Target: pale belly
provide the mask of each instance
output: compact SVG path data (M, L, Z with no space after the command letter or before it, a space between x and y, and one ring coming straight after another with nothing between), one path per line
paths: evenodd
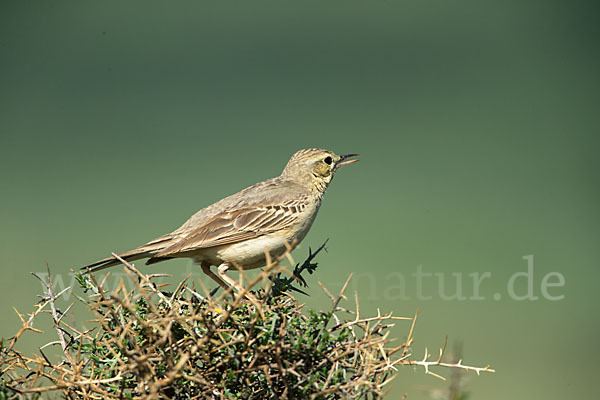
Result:
M212 265L218 265L225 263L238 266L244 269L251 269L265 266L266 260L265 252L269 253L272 259L281 256L286 250L286 244L292 244L293 241L296 245L307 235L318 210L317 206L311 214L309 218L300 218L304 223L298 224L288 231L272 233L255 238L236 243L201 249L191 257L198 263L208 262Z
M279 235L271 234L233 244L224 246L215 253L221 262L226 262L230 264L235 264L245 269L249 269L261 267L266 264L266 257L265 252L268 252L272 258L280 257L285 251L287 242L286 238Z

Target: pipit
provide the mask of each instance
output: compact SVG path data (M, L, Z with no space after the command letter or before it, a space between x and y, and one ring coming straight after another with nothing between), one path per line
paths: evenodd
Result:
M190 258L200 265L204 272L226 290L231 286L239 290L240 286L225 273L233 266L246 270L265 266L267 253L272 257L279 257L291 246L297 245L307 234L318 212L323 196L335 173L340 167L356 162L358 154L337 155L331 151L313 148L298 151L291 158L279 176L258 183L200 210L176 230L129 251L118 255L126 261L148 258L147 265L175 258ZM82 268L94 272L119 264L119 260L112 256L97 261ZM217 265L217 275L209 268Z

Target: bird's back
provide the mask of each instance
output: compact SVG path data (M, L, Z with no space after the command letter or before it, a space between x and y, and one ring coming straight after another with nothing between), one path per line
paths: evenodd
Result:
M202 226L207 221L221 213L236 209L252 207L261 207L277 205L287 206L293 204L303 205L311 201L311 192L307 189L292 180L281 176L262 181L218 201L200 210L193 215L183 224L172 233L188 232L191 228Z

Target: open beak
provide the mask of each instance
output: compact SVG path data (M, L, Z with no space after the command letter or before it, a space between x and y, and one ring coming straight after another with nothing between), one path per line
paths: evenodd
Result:
M339 160L337 161L336 165L336 169L342 166L348 165L359 161L359 159L352 157L357 157L360 155L356 154L349 154L345 155L341 155Z

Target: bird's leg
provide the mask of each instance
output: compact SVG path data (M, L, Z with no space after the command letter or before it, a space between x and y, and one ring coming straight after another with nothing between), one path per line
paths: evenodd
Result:
M250 293L250 292L245 290L242 286L226 274L227 270L231 267L227 263L223 263L217 267L217 272L220 278L220 280L224 281L239 292L245 292L244 296L253 303L256 304L257 300L255 296Z
M221 286L226 292L229 288L229 286L210 269L210 264L208 263L202 262L201 265L202 271ZM211 293L212 296L216 290L216 289Z

